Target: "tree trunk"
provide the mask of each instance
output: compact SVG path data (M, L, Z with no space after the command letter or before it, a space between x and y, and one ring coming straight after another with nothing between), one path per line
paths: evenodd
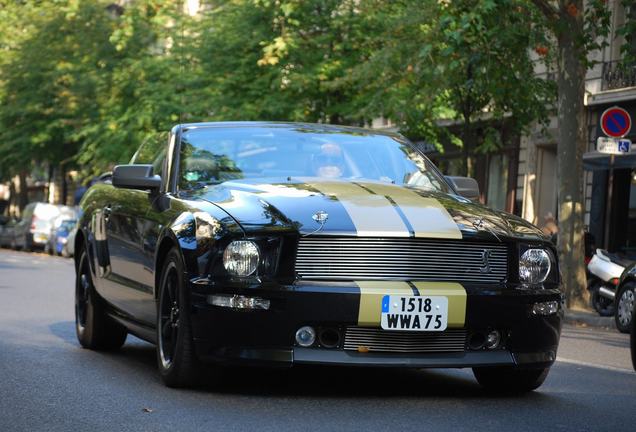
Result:
M461 175L467 177L471 175L470 156L470 152L472 148L474 141L473 127L471 122L470 115L464 114L463 118L464 120L462 127L461 137L462 145L462 156Z
M68 184L67 181L67 172L65 164L61 164L62 183L61 204L63 205L67 205Z
M18 201L18 205L21 216L22 212L28 203L29 199L28 199L27 176L27 171L20 171L19 176L19 184Z
M52 197L52 189L54 189L53 181L54 179L54 165L51 163L49 163L48 169L48 173L47 194L47 202L51 203L52 205L54 202L54 197Z
M584 175L582 157L587 145L586 111L583 101L584 97L586 66L583 60L585 56L584 48L579 44L583 37L583 9L582 0L577 0L569 3L575 5L579 12L575 14L568 13L565 9L561 9L561 23L565 25L558 34L559 63L558 68L558 116L559 122L557 163L559 227L558 244L561 271L567 306L583 307L588 306L584 262L584 204L583 185Z

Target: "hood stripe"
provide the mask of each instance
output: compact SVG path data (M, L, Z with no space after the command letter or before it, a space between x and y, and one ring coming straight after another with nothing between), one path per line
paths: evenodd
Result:
M420 296L420 293L418 289L412 282L409 281L407 282L412 289L413 291L413 295L416 296Z
M396 211L409 232L411 238L415 236L414 230L405 214L394 200L389 196L385 195L384 197L389 201ZM366 187L365 185L354 182L352 183L360 187L370 193L370 194L377 195L374 191Z
M381 320L381 307L382 299L385 295L424 296L444 296L448 298L448 328L463 328L465 324L467 293L462 284L451 282L431 282L375 281L355 281L360 290L360 298L358 318L358 325L366 327L379 327Z
M394 202L404 216L416 237L454 239L461 239L462 235L456 223L446 209L437 199L429 197L423 197L414 191L407 188L387 184L369 183L355 183L364 189L389 198Z
M453 282L413 282L422 296L446 296L448 299L448 328L463 328L465 324L467 297L466 289L459 283Z
M307 185L319 191L323 194L337 199L349 215L356 229L358 236L410 237L410 232L397 211L383 195L372 193L353 183L332 181L313 183L308 180Z

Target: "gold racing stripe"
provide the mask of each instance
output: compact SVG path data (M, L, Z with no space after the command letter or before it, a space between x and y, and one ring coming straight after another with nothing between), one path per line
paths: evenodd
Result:
M375 327L379 327L381 318L381 305L383 296L388 295L400 295L413 296L413 290L407 282L395 281L356 281L361 293L359 309L358 322L358 326Z
M448 300L448 318L447 322L448 328L463 328L465 323L467 296L466 290L461 284L453 282L412 282L418 290L421 296L445 296Z
M381 319L381 306L383 295L396 295L413 296L413 290L407 282L397 281L355 281L360 289L360 299L358 321L358 325L364 327L379 327ZM448 328L463 328L465 323L467 296L466 292L461 284L450 282L412 282L422 296L445 296L448 300L448 315L447 322Z
M437 238L450 239L461 239L462 235L455 222L448 212L437 199L428 197L423 197L410 189L392 185L365 182L359 184L379 195L390 197L400 209L411 226L415 237Z
M348 182L326 181L315 183L307 182L307 185L326 195L336 198L344 208L353 222L358 236L410 237L410 232L397 211L385 196L373 194L361 187Z

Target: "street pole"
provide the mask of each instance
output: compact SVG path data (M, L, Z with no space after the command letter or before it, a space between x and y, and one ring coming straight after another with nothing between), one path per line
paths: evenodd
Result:
M607 250L609 249L610 223L612 198L614 167L615 155L611 153L610 157L609 170L607 192L605 222L604 245L604 249Z

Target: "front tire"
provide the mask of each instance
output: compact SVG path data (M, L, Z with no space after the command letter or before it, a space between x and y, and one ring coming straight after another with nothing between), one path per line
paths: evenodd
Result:
M200 364L195 352L190 321L190 301L183 275L185 269L178 250L173 248L168 254L164 262L160 279L157 318L157 359L160 375L165 385L169 387L190 387L194 385L200 371Z
M82 347L94 350L112 350L120 348L126 340L127 332L125 328L110 318L105 312L103 300L98 297L93 284L88 257L85 251L81 251L76 272L75 307L76 332L78 340Z
M543 384L549 372L549 368L535 369L521 369L513 367L484 367L482 368L473 368L473 373L479 384L488 390L503 393L524 393L532 391L536 389Z
M634 313L636 293L635 291L636 287L636 283L632 282L627 282L618 289L615 299L615 321L617 329L622 333L629 333L631 329L631 325Z

